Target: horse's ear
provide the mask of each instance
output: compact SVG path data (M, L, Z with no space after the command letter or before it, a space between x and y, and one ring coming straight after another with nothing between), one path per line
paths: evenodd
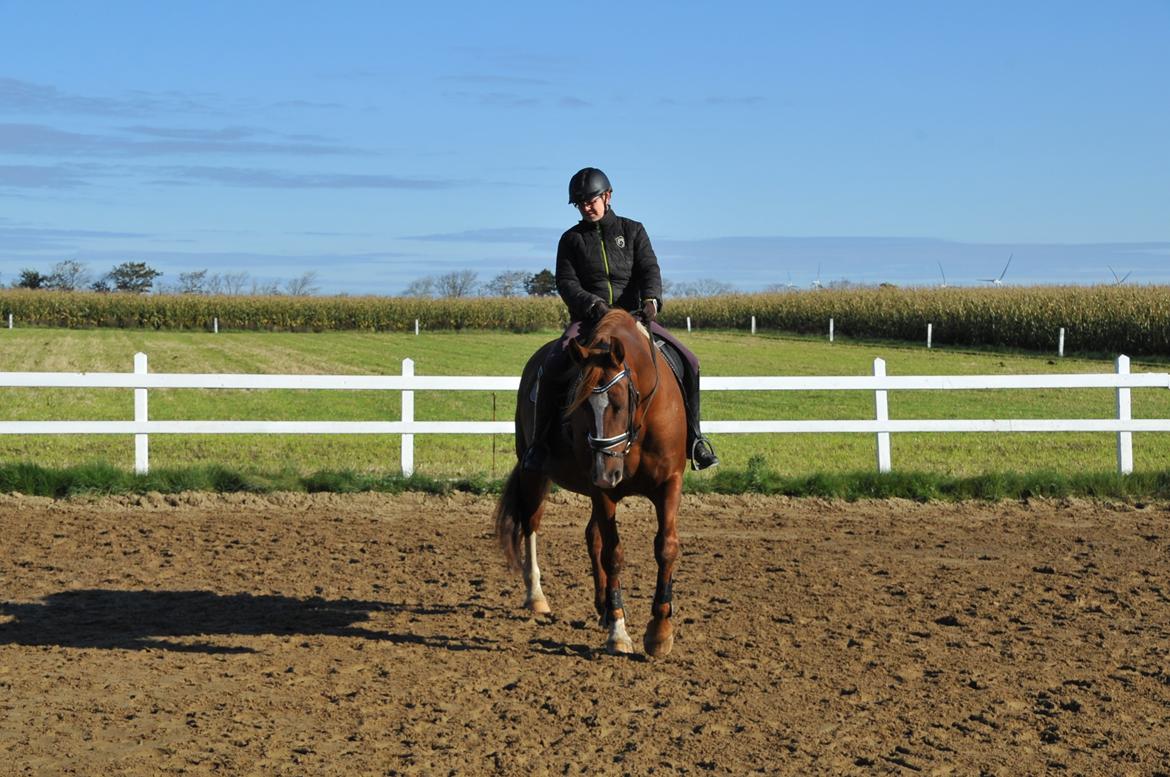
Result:
M589 353L588 349L583 346L576 338L572 338L569 343L569 354L573 362L580 366L587 360Z
M614 366L621 366L624 361L624 345L621 340L615 339L611 341L610 354Z

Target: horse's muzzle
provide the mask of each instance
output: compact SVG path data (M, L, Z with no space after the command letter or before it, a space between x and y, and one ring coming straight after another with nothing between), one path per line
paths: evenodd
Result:
M615 467L595 467L593 480L594 485L604 490L608 490L617 486L622 480L624 476L624 468L620 463Z

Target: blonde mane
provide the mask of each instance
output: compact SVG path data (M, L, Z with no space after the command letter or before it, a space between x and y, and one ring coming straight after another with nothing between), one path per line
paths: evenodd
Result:
M598 362L604 360L608 362L612 341L621 339L625 329L632 324L645 336L649 336L645 328L626 311L619 309L611 309L593 328L588 334L588 341L583 344L589 352L588 360L581 366L581 375L563 414L566 419L588 399L593 389L599 385L604 373L604 365Z

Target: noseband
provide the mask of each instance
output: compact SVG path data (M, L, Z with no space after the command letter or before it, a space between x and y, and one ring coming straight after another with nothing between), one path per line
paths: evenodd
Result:
M638 439L641 430L634 420L640 399L640 395L634 383L631 371L623 360L621 370L608 383L590 389L592 394L601 394L606 393L623 379L627 381L629 404L627 429L620 434L610 437L595 437L587 433L586 438L591 449L595 452L609 457L624 458ZM659 377L655 345L650 341L651 360L655 371L655 384L647 396L646 409L643 413L643 419L658 389ZM613 450L619 446L624 446L619 450Z
M616 436L598 438L587 433L586 438L589 445L592 450L603 455L611 457L624 458L638 438L640 428L633 422L639 399L639 393L634 385L628 366L623 362L621 371L614 376L606 385L594 387L591 391L592 395L606 393L614 386L623 379L627 381L629 400L628 425L627 430ZM624 447L619 451L612 450L624 442Z

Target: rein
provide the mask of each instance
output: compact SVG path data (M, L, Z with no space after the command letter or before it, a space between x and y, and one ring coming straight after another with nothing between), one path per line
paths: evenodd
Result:
M626 431L611 437L595 437L590 434L586 435L587 442L593 451L609 457L624 458L639 438L641 428L634 420L638 407L640 396L632 378L632 374L627 364L623 361L622 370L603 386L597 386L591 389L591 394L601 394L606 393L623 379L627 381L629 403L628 425ZM642 415L643 421L659 387L660 377L657 362L656 348L651 338L647 337L655 374L655 384L647 396ZM612 450L624 442L624 447L619 451Z

